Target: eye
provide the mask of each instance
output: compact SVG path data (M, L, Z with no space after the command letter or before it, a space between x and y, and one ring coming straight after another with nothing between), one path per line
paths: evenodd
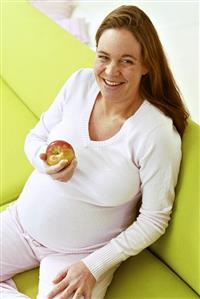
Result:
M102 61L107 61L109 58L107 56L100 54L97 56L99 60L100 59Z
M123 64L128 64L133 65L134 64L132 60L126 59L125 59L121 61Z

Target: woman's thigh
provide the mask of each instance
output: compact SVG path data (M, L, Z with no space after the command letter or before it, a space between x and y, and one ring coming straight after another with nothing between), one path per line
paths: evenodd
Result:
M54 254L47 256L41 261L40 266L40 273L39 290L38 294L37 299L44 299L47 295L52 289L52 288L56 286L52 283L52 281L60 271L61 271L67 266L80 260L86 256L85 254L74 254L65 255L59 254ZM103 299L105 295L106 291L112 280L113 275L117 267L115 267L106 273L97 281L92 293L92 299ZM84 299L83 297L79 299Z
M36 267L38 264L37 258L35 256L29 244L25 238L23 230L18 220L14 205L3 212L0 213L0 244L1 254L0 267L1 271L0 276L0 281L4 281L10 278L16 274L24 271L28 269Z

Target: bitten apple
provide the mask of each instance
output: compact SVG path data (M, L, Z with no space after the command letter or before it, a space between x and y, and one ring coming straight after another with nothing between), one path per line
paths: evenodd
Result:
M68 160L68 166L75 157L75 153L73 148L72 145L67 142L63 140L55 140L49 144L46 150L47 160L46 159L47 164L51 166L56 164L61 160Z

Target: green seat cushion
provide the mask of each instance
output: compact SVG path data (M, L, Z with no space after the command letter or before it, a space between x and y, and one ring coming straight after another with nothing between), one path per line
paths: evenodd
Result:
M47 109L68 77L76 70L83 67L92 67L95 55L93 51L83 44L77 39L35 8L27 1L22 0L20 1L3 1L1 4L2 7L1 34L2 61L1 74L5 80L32 111L39 117L43 111Z
M1 136L0 171L1 193L1 205L9 202L16 198L19 194L26 180L32 169L24 153L24 144L25 138L30 128L31 128L36 124L37 120L30 110L28 110L17 96L9 87L3 80L0 80L1 96L1 117Z
M199 298L197 294L189 287L172 271L164 264L157 258L147 250L145 250L138 255L134 257L129 258L126 262L122 263L115 275L112 283L108 290L107 294L105 299L156 299L170 299L168 298L180 299L189 298L187 299L195 298Z
M39 276L39 268L34 269L24 272L19 274L14 277L14 280L17 286L17 287L21 293L25 294L31 298L34 299L36 298L38 288Z
M168 229L165 235L152 246L151 249L171 267L200 295L200 242L198 242L200 234L200 224L199 220L200 202L200 194L199 190L200 182L200 158L200 127L194 122L190 121L183 138L183 142L182 146L183 154L180 173L178 183L176 190L176 196L174 208L171 221Z
M181 279L158 259L147 250L146 250L136 256L130 258L122 264L115 274L112 282L104 299L156 299L154 298L162 299L167 298L182 299L186 298L190 299L195 298L199 298ZM30 271L15 276L15 281L20 291L32 298L36 298L38 281L38 269Z

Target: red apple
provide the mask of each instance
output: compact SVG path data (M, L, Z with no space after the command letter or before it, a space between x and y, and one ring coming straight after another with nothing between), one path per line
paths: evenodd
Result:
M48 145L48 146L46 150L47 160L46 159L47 164L51 166L56 164L61 160L68 160L68 166L75 157L75 153L73 149L72 145L65 141L61 140L57 140L52 142Z

